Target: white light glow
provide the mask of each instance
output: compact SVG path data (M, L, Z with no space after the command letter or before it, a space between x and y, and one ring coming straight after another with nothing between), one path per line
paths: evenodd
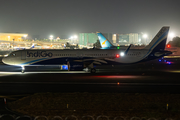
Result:
M73 37L72 36L68 39L72 39Z
M77 39L77 35L74 35L74 39Z
M147 38L148 36L149 35L145 34L144 33L143 38Z
M171 38L175 37L175 34L173 33L169 33L169 37Z
M8 36L8 40L10 40L10 36Z
M24 69L25 71L25 67L23 66L21 66L23 71Z
M50 35L49 39L52 40L53 39L53 35Z
M121 51L120 56L124 56L125 55L123 51L122 53Z

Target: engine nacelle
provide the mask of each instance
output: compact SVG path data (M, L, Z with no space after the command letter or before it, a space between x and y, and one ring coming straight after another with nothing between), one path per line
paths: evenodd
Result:
M80 71L84 69L84 64L81 62L67 62L68 67L68 71Z

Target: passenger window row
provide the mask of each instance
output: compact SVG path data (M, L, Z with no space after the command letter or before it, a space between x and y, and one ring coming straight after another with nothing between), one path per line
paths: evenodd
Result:
M55 54L55 56L76 56L76 54Z
M84 54L84 56L107 56L107 54Z
M141 55L139 54L126 54L132 56L137 55Z
M108 54L85 54L82 56L108 56ZM56 56L77 56L77 54L53 54Z

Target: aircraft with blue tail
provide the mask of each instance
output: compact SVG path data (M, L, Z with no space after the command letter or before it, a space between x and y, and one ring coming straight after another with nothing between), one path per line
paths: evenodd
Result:
M20 50L29 49L33 49L34 48L34 44L33 43L31 47L13 47L14 50Z
M114 46L102 33L98 32L95 33L99 36L98 37L100 42L101 48L102 49L117 49L117 46Z
M172 54L172 52L163 50L165 49L165 47L169 30L169 27L162 27L161 29L150 43L151 44L147 45L144 49L130 49L130 46L127 50L115 49L65 49L61 50L57 49L56 50L46 49L41 49L35 50L37 49L21 50L12 52L10 55L2 59L3 63L10 65L22 66L22 72L24 72L25 68L25 66L52 66L56 65L58 66L63 65L67 65L68 70L71 71L82 70L85 68L89 68L92 74L96 72L96 70L95 66L100 65L112 65L131 64L143 62L155 59L162 57L166 55ZM102 36L100 36L104 41L103 45L105 45L104 47L110 46L109 45L108 40L104 39L106 38Z

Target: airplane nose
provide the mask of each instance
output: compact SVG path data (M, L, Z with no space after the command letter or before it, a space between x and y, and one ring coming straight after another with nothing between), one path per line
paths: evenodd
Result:
M5 61L6 61L4 57L2 60L2 61L5 65L6 64Z
M2 62L5 64L10 64L11 62L12 61L8 58L6 57L2 59Z

